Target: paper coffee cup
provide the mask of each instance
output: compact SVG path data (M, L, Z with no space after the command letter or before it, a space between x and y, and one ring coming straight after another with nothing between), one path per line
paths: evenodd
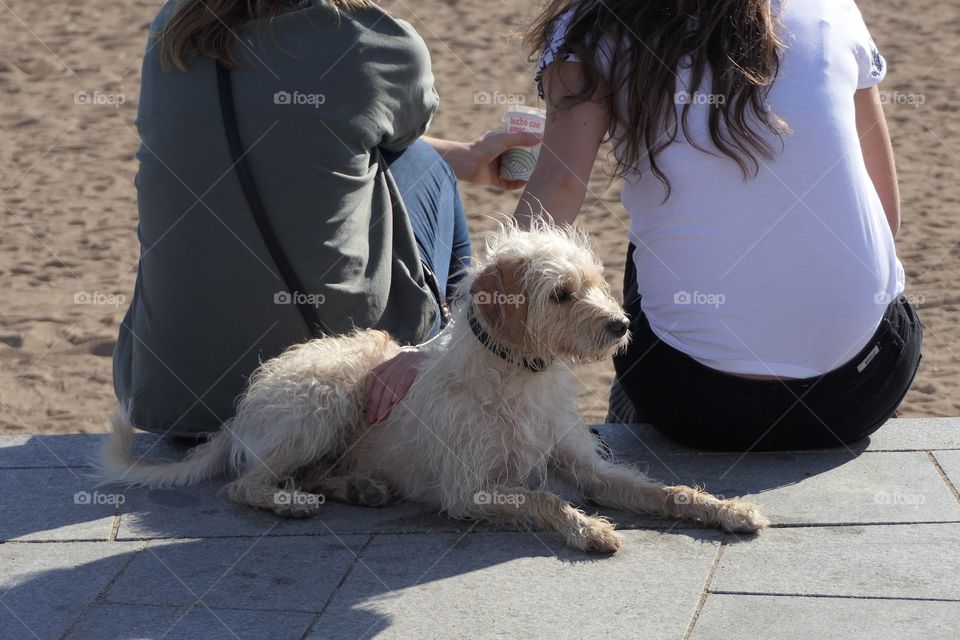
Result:
M537 161L541 144L534 147L515 147L508 150L502 155L500 175L503 180L529 180ZM512 106L504 113L502 118L508 133L533 133L542 135L545 123L545 111L536 108L520 106Z

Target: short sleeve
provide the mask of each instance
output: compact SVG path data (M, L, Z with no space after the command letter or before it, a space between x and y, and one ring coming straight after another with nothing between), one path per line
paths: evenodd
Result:
M873 39L867 36L866 41L858 45L858 59L860 71L858 85L858 89L864 89L872 87L880 83L886 77L887 66L885 58L881 55Z
M542 77L544 72L549 65L557 61L564 62L582 62L577 56L565 49L565 39L573 14L572 8L560 16L555 23L550 41L543 51L535 72L535 80L540 98L545 98Z
M854 48L859 68L858 89L864 89L872 87L878 84L886 77L887 65L872 37L855 2L851 2L850 14L854 22L851 26L853 30Z

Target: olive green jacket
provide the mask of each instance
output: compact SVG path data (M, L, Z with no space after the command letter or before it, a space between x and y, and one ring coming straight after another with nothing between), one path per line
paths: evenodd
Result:
M424 340L437 324L439 310L424 280L415 241L404 207L385 172L379 149L401 150L423 135L438 105L427 47L411 26L375 7L342 16L323 3L247 24L233 50L248 63L233 72L233 90L240 133L260 197L286 254L325 326L335 333L370 327L384 329L407 344ZM311 337L261 237L233 167L220 112L214 60L196 58L186 72L162 70L156 37L151 35L144 61L137 125L141 138L137 184L141 251L135 290L114 352L114 379L117 398L130 407L135 424L150 431L187 436L213 431L234 413L234 401L259 363ZM172 0L162 8L151 29L158 32L175 7Z

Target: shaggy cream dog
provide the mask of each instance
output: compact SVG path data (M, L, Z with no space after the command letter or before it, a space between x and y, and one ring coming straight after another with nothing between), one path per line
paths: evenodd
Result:
M754 505L734 499L722 500L691 487L658 485L630 466L609 462L599 454L597 441L579 417L569 366L608 358L627 343L628 320L610 293L601 265L582 232L541 223L528 233L508 226L487 241L488 255L465 279L451 325L437 338L419 348L426 353L412 388L384 422L370 427L364 418L364 384L372 369L402 349L384 332L370 330L298 344L262 366L252 377L235 415L218 434L177 463L143 463L130 455L134 433L122 410L113 419L114 434L103 449L99 470L107 481L154 487L187 485L218 476L234 478L226 487L232 500L287 516L307 516L319 511L325 498L377 507L393 496L433 505L455 518L510 519L561 533L570 546L587 551L614 552L621 546L621 537L607 519L588 515L545 488L550 473L573 483L594 504L703 522L731 531L754 533L768 524Z

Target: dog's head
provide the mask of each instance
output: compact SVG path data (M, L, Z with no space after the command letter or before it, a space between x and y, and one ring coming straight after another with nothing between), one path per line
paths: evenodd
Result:
M603 265L591 249L587 234L570 226L559 227L537 220L530 231L521 231L512 225L505 225L487 240L487 257L476 266L464 283L466 304L473 305L474 313L483 320L486 330L497 343L518 354L551 359L557 357L576 362L601 360L611 356L627 344L629 323L624 311L612 295L603 274Z

